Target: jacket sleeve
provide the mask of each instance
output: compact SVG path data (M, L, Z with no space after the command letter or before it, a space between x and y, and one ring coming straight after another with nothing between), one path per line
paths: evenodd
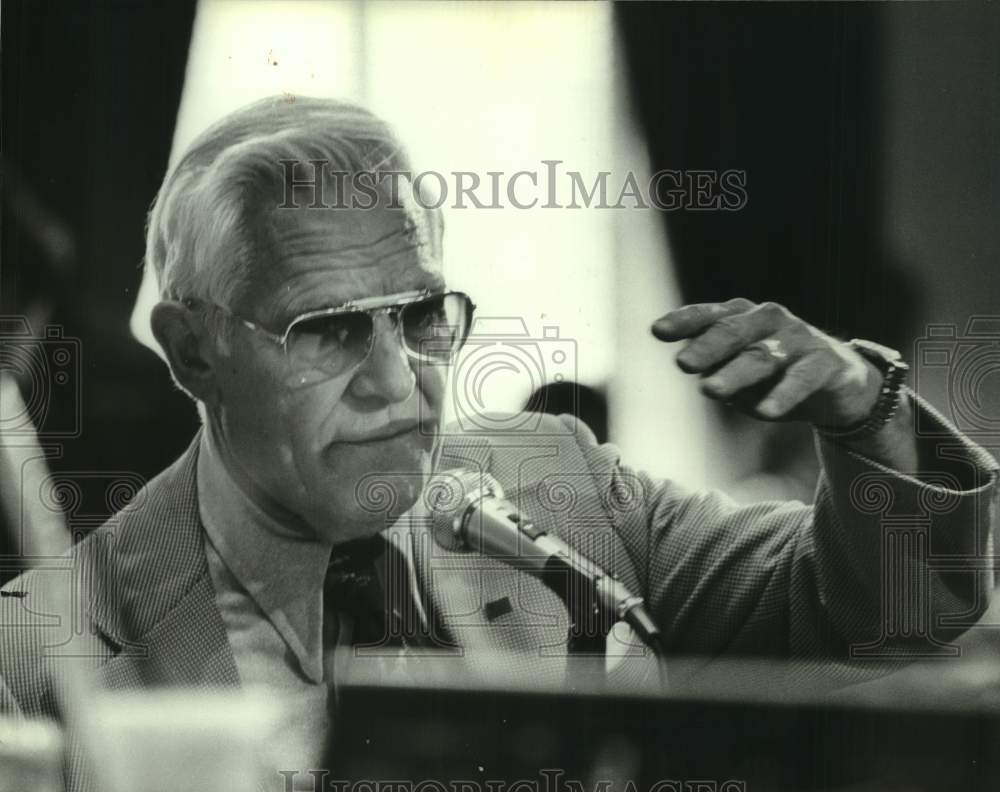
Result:
M936 468L918 479L895 472L829 441L816 438L822 469L814 505L772 502L741 506L717 492L692 493L669 481L659 481L621 465L614 446L597 446L592 437L580 439L593 470L611 468L614 485L641 491L641 507L618 512L615 526L638 570L648 605L662 628L668 653L712 657L724 655L842 660L892 660L915 655L954 652L949 642L973 622L985 608L993 581L987 553L997 476L994 458L962 436L925 403L911 396L925 426L931 421L946 437Z
M9 717L17 717L23 715L20 707L13 693L7 686L2 678L0 678L0 716Z

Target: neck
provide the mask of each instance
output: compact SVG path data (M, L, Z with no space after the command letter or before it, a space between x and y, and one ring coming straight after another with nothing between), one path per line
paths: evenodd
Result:
M232 482L243 497L268 517L271 522L293 535L314 539L315 533L302 518L281 504L256 483L231 449L222 426L215 416L209 414L204 424L204 430L209 464L219 469Z

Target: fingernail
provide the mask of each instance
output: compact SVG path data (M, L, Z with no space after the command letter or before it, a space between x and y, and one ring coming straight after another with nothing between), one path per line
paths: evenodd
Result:
M669 334L672 330L672 323L670 319L662 318L653 322L651 326L651 330L654 334L663 335Z
M676 357L677 364L686 374L692 374L697 371L701 371L702 367L697 354L692 352L690 347L685 347Z
M702 385L705 390L716 393L722 390L725 383L721 378L712 377L705 380Z
M777 401L769 398L761 402L758 406L758 411L763 414L768 416L775 417L780 413L780 406Z

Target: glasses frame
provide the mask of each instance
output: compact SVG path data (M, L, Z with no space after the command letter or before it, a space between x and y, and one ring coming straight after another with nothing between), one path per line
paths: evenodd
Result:
M439 291L424 289L348 301L337 306L312 310L294 317L289 323L283 333L277 334L217 303L209 303L250 330L258 333L282 349L286 361L291 362L287 341L297 325L316 318L359 313L366 313L371 317L373 329L365 355L344 371L361 366L372 352L376 338L375 319L378 314L385 314L394 320L395 332L403 349L410 358L423 362L441 364L442 360L433 356L421 354L411 349L404 340L402 323L398 317L406 306L433 297L461 296L465 299L468 312L465 334L467 338L476 305L465 292L454 290ZM464 344L464 340L452 353L451 360ZM187 300L184 304L193 305L197 300Z

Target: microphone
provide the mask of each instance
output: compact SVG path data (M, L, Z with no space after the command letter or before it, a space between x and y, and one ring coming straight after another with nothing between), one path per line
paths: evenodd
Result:
M598 565L558 537L537 526L504 498L501 486L491 475L470 470L458 470L440 474L431 479L425 491L425 502L431 513L432 536L438 545L449 551L469 551L500 559L537 577L564 600L577 626L596 617L599 624L607 624L600 637L604 638L614 621L625 621L656 654L662 654L661 632L645 608L644 601Z

